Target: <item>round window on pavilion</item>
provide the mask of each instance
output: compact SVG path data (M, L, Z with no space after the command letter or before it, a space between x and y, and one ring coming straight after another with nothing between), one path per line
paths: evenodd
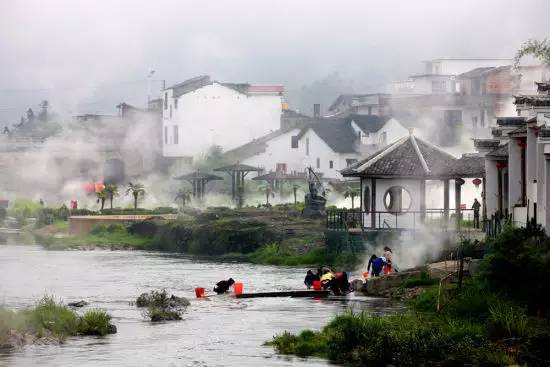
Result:
M391 186L385 193L383 197L383 202L385 207L388 212L404 213L408 211L412 204L412 198L408 190L401 186Z

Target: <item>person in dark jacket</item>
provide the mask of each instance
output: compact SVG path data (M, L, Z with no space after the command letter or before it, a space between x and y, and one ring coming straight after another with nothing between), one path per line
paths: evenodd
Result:
M232 278L227 279L229 280L223 280L217 283L213 290L215 292L218 294L222 294L227 292L229 289L235 282Z
M368 272L370 272L371 268L372 265L374 261L378 258L377 255L373 254L370 258L368 262L367 271Z
M304 284L306 285L307 289L309 289L313 286L313 282L316 281L320 280L320 279L317 275L312 272L312 270L308 270L306 276L304 280Z
M382 271L384 267L388 265L388 263L384 257L377 257L372 263L372 274L375 276L379 276Z

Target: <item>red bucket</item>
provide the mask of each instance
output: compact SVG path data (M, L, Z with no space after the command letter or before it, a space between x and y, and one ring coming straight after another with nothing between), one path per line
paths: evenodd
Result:
M369 275L369 274L368 270L367 272L363 272L362 274L365 279L367 279Z
M235 295L239 295L243 293L243 283L235 283L234 286L234 291Z
M197 298L199 298L204 297L205 289L203 288L195 288L196 299Z
M316 280L314 281L313 282L313 289L316 290L321 290L321 282L320 280Z

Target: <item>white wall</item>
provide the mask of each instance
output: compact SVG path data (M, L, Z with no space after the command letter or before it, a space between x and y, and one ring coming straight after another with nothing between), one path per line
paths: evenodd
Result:
M163 156L172 157L197 156L215 144L222 146L224 150L232 149L253 139L266 134L279 128L281 112L281 96L274 94L243 94L217 83L213 83L178 97L178 109L175 108L172 96L173 90L167 90L168 96L168 108L163 110ZM173 126L178 126L179 135L178 144L174 144L174 133ZM165 144L164 128L168 126L168 144ZM170 106L172 110L172 116L170 119Z

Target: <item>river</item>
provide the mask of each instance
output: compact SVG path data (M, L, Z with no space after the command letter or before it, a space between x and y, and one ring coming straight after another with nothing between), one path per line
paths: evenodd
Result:
M350 308L378 313L390 312L400 307L383 300L353 295L345 299L322 300L281 298L235 299L231 297L214 297L210 299L194 299L194 288L200 286L209 289L219 280L230 277L243 282L245 292L301 289L305 268L279 267L238 263L223 263L168 254L136 251L48 251L37 245L18 244L16 239L0 245L0 304L13 308L29 306L46 293L66 302L84 299L90 304L77 312L92 308L103 308L111 314L119 333L103 337L71 337L62 345L28 346L18 350L0 353L0 365L19 366L282 366L290 365L303 366L327 365L326 361L313 358L305 359L277 355L271 347L262 346L264 342L285 331L296 332L306 328L319 329L335 315ZM141 311L131 304L140 293L162 288L175 295L187 297L192 301L180 321L153 324L144 318Z

